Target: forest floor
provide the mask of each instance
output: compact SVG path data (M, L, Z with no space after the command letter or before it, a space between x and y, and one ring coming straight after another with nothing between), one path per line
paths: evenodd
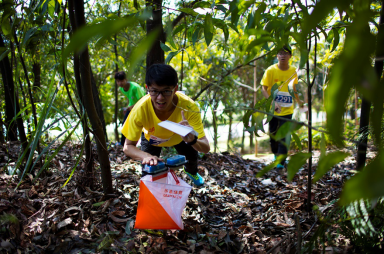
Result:
M218 154L207 153L199 162L199 172L205 179L205 185L199 188L193 187L183 213L184 230L140 230L134 228L139 192L141 166L123 154L121 147L110 147L109 151L115 194L107 197L103 195L99 171L94 178L84 172L85 164L83 160L66 186L62 187L70 175L81 149L81 145L71 144L64 146L51 162L49 170L45 176L35 179L29 173L18 187L19 175L10 176L6 172L15 165L19 152L19 147L17 143L0 144L0 253L182 253L295 253L298 247L306 244L320 226L319 217L334 208L344 181L354 173L355 161L353 155L343 162L337 165L319 181L312 185L311 206L318 206L317 212L307 212L307 165L297 173L292 182L288 182L286 170L273 170L260 177L256 177L257 173L270 162L266 159L244 159L238 155L226 153ZM352 247L347 240L340 236L331 242L325 242L324 246L326 253L350 253ZM189 183L191 183L181 171L176 174ZM316 153L315 151L312 172L316 169ZM96 155L94 167L99 169Z

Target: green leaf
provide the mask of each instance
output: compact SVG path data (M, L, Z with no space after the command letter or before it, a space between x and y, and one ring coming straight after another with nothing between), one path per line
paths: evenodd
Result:
M69 43L63 52L63 59L65 60L70 54L74 52L78 52L82 50L86 47L88 42L94 38L99 37L107 38L111 37L116 33L120 32L122 30L126 27L134 25L136 21L136 17L128 17L126 18L122 18L108 19L100 23L91 25L85 26L77 30L72 37Z
M296 131L302 127L302 125L295 122L289 122L287 121L280 127L275 136L275 139L278 140L279 140L289 135L293 132Z
M55 130L60 131L62 131L62 129L58 126L48 129L51 131Z
M230 3L230 7L229 11L231 14L231 24L235 27L237 26L239 18L240 18L239 11L237 4L237 1L233 1Z
M339 163L351 154L339 151L335 152L329 153L319 159L318 166L315 174L313 180L314 184L317 181L325 174L335 165Z
M302 26L303 26L302 32L305 38L306 38L310 31L316 27L322 20L326 18L336 5L338 1L332 0L322 0L318 2L317 3L314 8L310 15L304 18L304 22L302 22ZM346 1L348 0L343 0Z
M201 9L207 8L211 8L211 3L204 1L200 1L202 2L198 2L193 5L193 6L194 9L199 8L203 8Z
M306 162L312 155L311 153L298 153L291 156L287 168L287 179L289 182L293 180L294 176L299 170Z
M248 110L243 117L243 125L245 128L249 128L250 126L249 127L249 122L250 118L253 113L253 110Z
M168 53L167 57L165 61L166 64L169 64L173 57L177 55L179 52L180 51L175 51Z
M167 52L173 50L170 48L162 42L160 40L160 46L164 52Z
M1 61L7 56L10 51L11 53L11 50L9 49L7 49L3 52L2 53L0 56L0 61Z
M228 9L227 11L227 7L226 9L223 5L218 5L214 6L217 7L215 8L225 13L227 13Z
M55 13L55 0L46 0L49 1L48 6L48 12L49 16L53 19L55 18L54 11Z
M267 36L263 36L263 37L256 39L249 43L249 45L248 45L246 50L249 51L251 50L255 47L261 45L263 45L269 42L273 42L274 40L274 38Z
M371 34L369 26L359 25L357 24L364 24L368 22L368 18L361 15L356 17L355 22L348 29L343 52L335 62L330 78L330 82L325 90L325 106L327 114L327 119L326 124L330 134L337 145L343 145L343 141L341 137L343 126L343 122L342 118L345 112L345 106L352 88L356 87L368 100L372 99L369 93L366 92L366 88L362 80L366 80L367 83L374 86L377 81L377 77L371 64L370 58L374 51L375 47L375 37Z
M276 158L277 159L265 167L259 172L257 173L256 177L261 177L266 173L275 168L282 160L286 158L286 155L280 155Z
M145 57L147 52L152 46L157 38L160 31L157 27L156 29L152 30L145 38L141 40L137 47L135 47L130 56L130 63L129 70L127 74L127 80L131 80L133 75L136 71L136 68L140 61Z
M299 137L296 133L292 132L291 134L295 142L299 149L300 150L304 149L303 148Z
M196 12L192 9L188 8L183 8L179 9L179 11L190 15L195 16L199 15L200 14Z
M326 144L325 137L324 133L321 133L320 151L320 156L319 160L321 160L322 157L326 155Z
M229 37L229 32L227 24L222 20L221 20L214 18L213 20L213 24L217 27L223 30L225 39L225 41L227 41Z
M37 28L35 27L30 29L26 32L26 33L23 40L22 45L22 47L25 47L27 42L34 34L37 30Z
M375 159L358 173L347 181L344 185L344 187L340 197L339 204L343 206L360 199L370 199L382 197L384 196L384 166L384 154L381 149Z
M332 30L334 35L333 38L334 38L333 42L333 46L331 50L332 53L335 50L339 43L339 40L340 38L338 29L334 28Z
M136 10L140 10L140 5L138 4L138 0L134 0L134 7Z
M213 36L213 32L214 28L213 25L212 18L211 14L206 14L205 18L204 29L204 34L207 46L211 43Z
M192 36L192 42L194 46L195 44L198 39L200 32L200 31L202 28L200 24L198 25L197 25L194 32Z
M3 15L1 27L2 31L5 36L9 35L13 32L12 31L11 25L9 19L10 14L5 14L7 15Z
M106 201L100 201L102 202L94 203L93 205L94 207L98 207L102 206L105 202Z

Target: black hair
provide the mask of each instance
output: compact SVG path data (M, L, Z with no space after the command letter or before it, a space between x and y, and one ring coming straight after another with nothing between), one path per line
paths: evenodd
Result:
M126 79L126 73L123 71L119 71L115 73L114 78L118 80L122 80Z
M290 53L291 56L292 54L292 50L290 46L289 45L285 45L280 49Z
M163 64L152 64L148 69L146 73L146 75L145 82L147 86L152 86L150 85L155 84L159 86L176 86L178 82L178 77L177 73L174 68L169 65Z

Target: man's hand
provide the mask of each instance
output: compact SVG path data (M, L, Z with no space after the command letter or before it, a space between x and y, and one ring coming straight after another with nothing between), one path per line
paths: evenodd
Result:
M142 164L147 164L152 166L153 165L157 165L158 163L158 161L163 161L163 159L153 155L148 154L148 156L143 158L142 160Z
M278 113L282 112L281 111L281 107L276 101L275 104L275 111Z
M184 141L188 143L193 141L195 138L195 134L193 133L189 133L189 134L185 136L186 137L181 136ZM181 111L182 119L182 120L179 124L193 128L189 125L189 124L185 117L184 112L185 111Z

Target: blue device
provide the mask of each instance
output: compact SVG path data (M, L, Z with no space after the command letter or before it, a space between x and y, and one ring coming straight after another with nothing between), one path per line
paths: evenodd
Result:
M185 157L184 155L177 155L167 158L166 162L166 166L171 167L177 167L186 164L188 162Z
M159 160L157 165L151 165L153 166L146 164L145 165L143 169L143 171L145 171L149 174L154 174L168 170L167 169L167 168L164 162L161 162Z

